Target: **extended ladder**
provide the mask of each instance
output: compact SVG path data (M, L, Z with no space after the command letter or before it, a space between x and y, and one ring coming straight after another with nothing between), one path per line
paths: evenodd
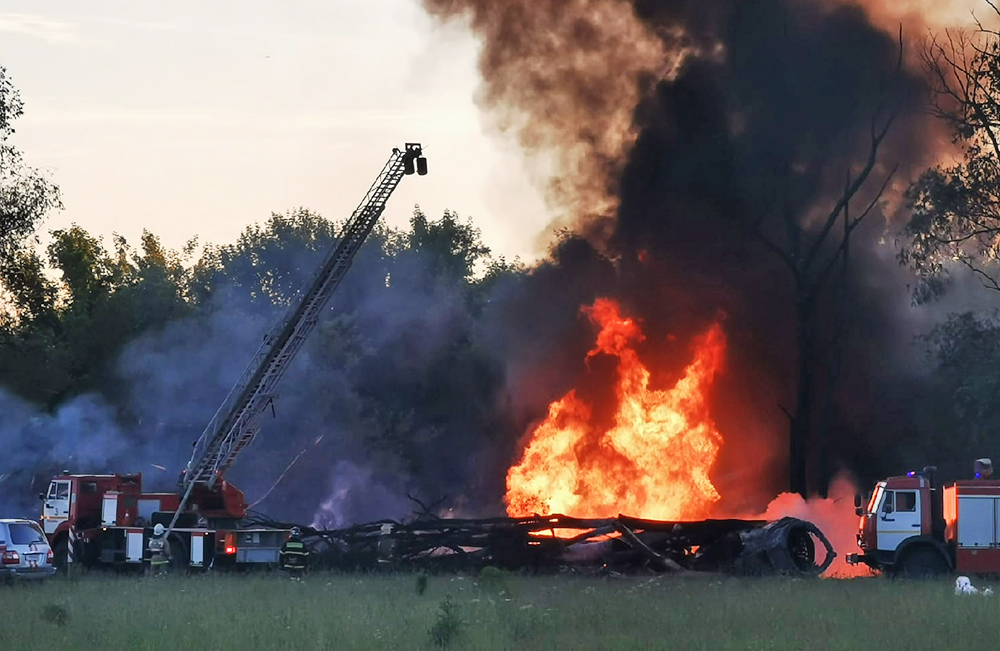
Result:
M320 267L294 298L287 311L266 337L242 375L194 445L194 450L181 479L182 499L168 529L173 528L194 487L200 484L210 489L219 480L244 448L251 443L259 430L261 416L274 398L275 387L318 320L322 310L350 267L354 258L383 212L388 200L404 175L415 173L426 174L426 164L420 144L407 143L404 150L394 149L389 159L344 227L340 239L331 248Z

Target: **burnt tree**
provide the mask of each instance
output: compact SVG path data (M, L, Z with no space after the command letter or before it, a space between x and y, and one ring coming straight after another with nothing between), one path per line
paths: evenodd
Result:
M796 345L795 368L791 370L793 393L791 406L779 405L788 418L789 491L806 496L815 492L823 493L830 478L827 455L833 392L839 375L842 337L846 328L846 307L849 278L848 254L850 241L857 229L874 210L896 172L896 166L886 170L879 160L880 150L894 122L895 111L885 108L891 88L888 76L881 104L873 111L863 157L857 163L848 165L843 186L829 208L817 214L817 204L796 200L794 189L801 176L822 174L822 167L803 171L793 151L781 151L768 175L769 186L760 207L746 218L745 226L782 264L791 279ZM895 76L902 68L902 35L900 31ZM863 201L864 209L852 214L851 205L854 200ZM828 311L821 311L818 304L824 296ZM825 382L820 376L826 370Z

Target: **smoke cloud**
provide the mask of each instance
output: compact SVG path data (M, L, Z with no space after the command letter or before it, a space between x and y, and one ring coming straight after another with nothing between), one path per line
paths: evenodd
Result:
M849 468L865 483L919 453L902 444L921 425L912 407L926 380L913 337L946 314L942 307L915 308L909 303L909 273L895 262L894 229L909 180L948 151L947 131L926 116L927 91L917 52L928 32L961 19L960 2L934 3L933 11L920 12L886 2L838 0L627 0L493 3L476 0L423 0L428 10L444 19L465 21L481 38L482 106L519 135L529 156L544 148L562 161L589 161L554 167L555 198L572 217L575 236L561 242L556 262L533 274L515 305L529 304L562 328L561 335L529 328L506 316L505 337L523 347L558 349L533 361L549 381L529 380L527 385L549 400L585 377L564 355L579 352L580 328L566 316L597 295L615 296L629 313L640 315L648 340L641 356L667 386L678 369L684 344L723 311L730 344L728 375L717 382L713 412L725 439L715 477L728 509L763 505L785 486L787 411L794 403L795 328L793 279L779 258L746 231L751 216L777 209L790 211L809 234L841 194L846 172L857 173L868 152L871 128L892 113L896 116L868 186L856 198L857 215L895 164L900 170L866 224L854 234L841 326L834 291L825 285L818 300L820 364L817 409L830 416L831 440L822 455L832 469ZM843 362L833 386L831 367L837 329L842 329ZM581 287L575 305L552 307L550 300L564 300L563 287ZM598 280L593 277L594 262L603 252L615 261ZM507 378L516 396L521 391L516 369Z
M649 81L668 75L678 62L678 54L667 51L661 39L631 11L629 3L618 0L519 0L504 2L449 0L425 0L426 9L439 17L461 19L483 38L480 61L485 82L478 100L494 119L497 128L515 133L526 152L541 159L553 173L549 193L554 205L564 210L561 221L565 225L611 216L618 205L617 185L625 158L636 136L633 111Z

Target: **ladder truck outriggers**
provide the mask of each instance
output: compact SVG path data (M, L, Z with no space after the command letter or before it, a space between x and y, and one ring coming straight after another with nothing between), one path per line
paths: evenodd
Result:
M143 492L141 473L100 475L63 473L53 478L46 493L41 494L43 527L54 551L56 566L62 566L69 560L91 566L142 566L153 526L163 524L172 549L171 562L177 566L199 568L275 563L289 531L261 526L241 526L248 512L242 491L224 479L226 471L257 435L264 411L274 403L276 386L319 319L320 313L350 267L353 260L383 212L389 198L405 175L428 173L421 145L408 142L402 150L396 148L311 279L307 281L287 310L265 338L247 368L194 445L191 458L182 472L176 492Z

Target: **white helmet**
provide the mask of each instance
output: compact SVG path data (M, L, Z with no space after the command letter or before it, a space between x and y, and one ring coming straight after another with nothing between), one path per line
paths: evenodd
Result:
M165 532L165 528L162 523L157 523L153 530L153 534L158 537L163 535Z

